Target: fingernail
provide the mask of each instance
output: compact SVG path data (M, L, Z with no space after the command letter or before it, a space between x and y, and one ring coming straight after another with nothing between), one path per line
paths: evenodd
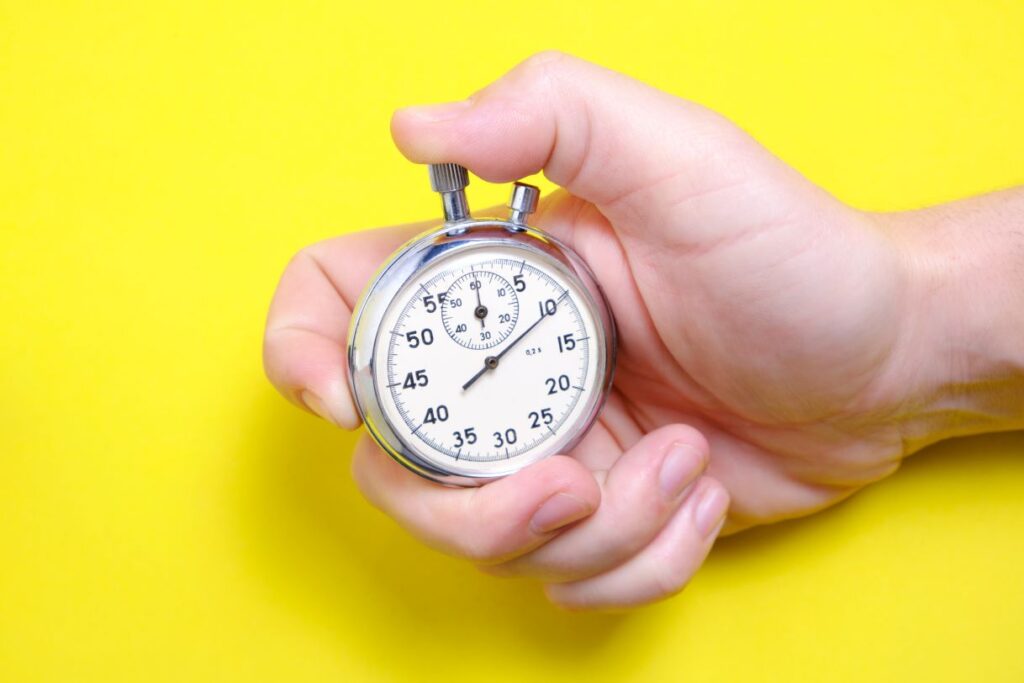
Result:
M539 534L547 533L567 525L589 515L592 511L592 507L587 503L573 495L565 493L557 493L547 500L541 506L534 514L530 522L530 527L533 532Z
M406 107L401 110L406 112L424 121L433 123L445 121L453 119L459 116L472 106L472 101L468 100L438 104L418 105Z
M680 443L674 443L669 446L667 453L662 462L659 474L659 487L665 500L670 501L676 500L698 475L703 468L704 458L703 454L690 444Z
M718 486L708 486L701 494L701 498L697 503L694 515L694 523L699 534L707 539L721 523L727 511L729 503L729 498L726 492Z
M333 418L323 402L317 395L308 390L303 390L300 395L300 399L307 408L325 420L333 424L338 425L337 421Z

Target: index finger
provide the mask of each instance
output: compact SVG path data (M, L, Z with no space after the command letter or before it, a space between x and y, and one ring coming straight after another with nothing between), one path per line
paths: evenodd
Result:
M396 248L430 226L430 222L377 229L329 239L304 248L293 257L282 275L269 310L264 339L263 354L265 372L272 384L289 400L344 428L355 429L360 422L347 382L346 336L352 312L360 293L381 265Z

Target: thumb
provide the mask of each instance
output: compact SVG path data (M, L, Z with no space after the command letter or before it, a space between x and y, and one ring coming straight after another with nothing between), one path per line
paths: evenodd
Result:
M392 134L401 152L416 163L456 162L488 181L505 182L543 170L550 180L595 205L619 230L650 230L652 226L702 225L714 228L718 238L730 227L727 217L739 202L760 221L783 217L801 192L814 191L813 187L729 121L700 105L667 94L623 75L562 53L546 52L533 56L466 101L401 109L392 118Z

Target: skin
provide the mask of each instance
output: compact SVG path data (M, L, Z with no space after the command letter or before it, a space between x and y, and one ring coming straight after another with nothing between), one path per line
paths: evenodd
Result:
M909 215L871 215L846 206L795 172L722 116L606 69L559 53L544 53L528 60L464 102L400 109L391 121L394 140L414 163L457 162L489 182L505 182L541 171L562 188L544 199L532 222L573 246L596 272L619 325L620 351L614 390L595 427L577 448L477 489L450 489L403 470L363 435L354 453L353 474L367 499L428 545L469 560L495 575L536 577L556 604L575 609L624 608L660 599L679 591L698 569L718 534L813 513L896 471L904 456L948 436L1024 426L1021 351L1010 341L1024 333L1024 303L1023 197L1018 193L963 206ZM360 425L346 382L345 336L355 300L390 252L434 222L348 234L300 251L285 271L269 312L264 351L266 374L287 398L348 430ZM982 293L1004 305L1003 310L952 316L949 306L978 309L957 284L998 266L1016 276ZM963 257L964 232L979 223L989 226L988 253Z

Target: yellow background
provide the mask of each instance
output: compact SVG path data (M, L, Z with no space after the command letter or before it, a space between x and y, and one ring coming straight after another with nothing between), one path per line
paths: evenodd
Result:
M1017 2L852 2L479 3L37 2L2 0L0 9L0 681L34 681L619 680L1024 680L1024 434L946 444L915 457L894 477L824 514L724 541L688 590L668 603L624 616L568 615L549 607L531 583L503 582L421 548L359 499L347 474L352 438L288 406L262 378L260 328L276 279L291 253L313 240L360 228L438 215L423 169L405 162L389 142L388 115L398 105L461 98L536 50L555 47L587 57L718 109L742 124L786 160L848 202L871 209L910 208L1024 182L1024 6ZM478 207L504 200L506 189L475 182L469 198Z

